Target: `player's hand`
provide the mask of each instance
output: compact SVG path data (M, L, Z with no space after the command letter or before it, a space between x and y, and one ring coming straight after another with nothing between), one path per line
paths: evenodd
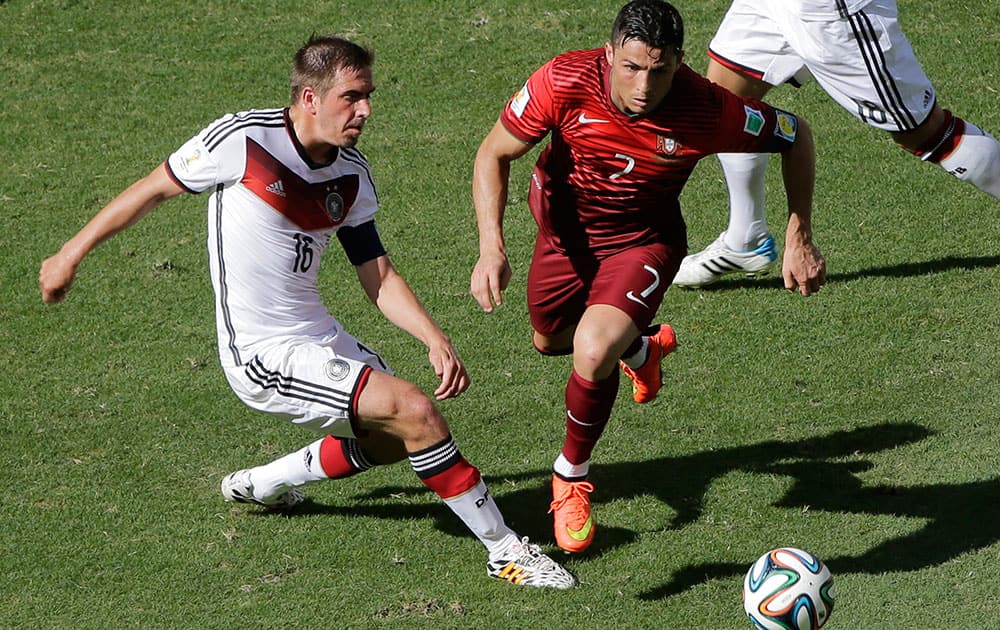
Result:
M819 291L821 287L826 281L826 262L819 249L806 237L788 235L786 239L785 249L782 266L782 272L785 288L790 291L798 290L801 295L808 296Z
M57 254L45 260L41 266L39 276L39 284L42 298L45 303L57 303L63 301L75 278L76 266L61 254Z
M443 400L457 396L464 392L470 386L470 378L464 365L450 341L446 338L439 343L430 346L428 356L437 376L442 380L434 392L437 400Z
M499 252L481 255L472 272L470 284L470 291L483 310L488 313L493 311L494 306L502 305L502 292L506 289L511 277L511 268L505 253Z

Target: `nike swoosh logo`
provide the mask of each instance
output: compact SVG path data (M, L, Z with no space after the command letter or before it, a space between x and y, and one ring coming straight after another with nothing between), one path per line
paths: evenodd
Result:
M602 123L606 123L611 122L603 119L591 118L587 117L586 113L581 113L577 120L579 124Z
M626 298L637 303L641 305L645 308L648 308L648 305L634 294L631 290L626 293Z
M593 527L593 517L589 515L582 528L578 530L574 530L567 526L566 529L569 536L579 542L585 541L590 534Z

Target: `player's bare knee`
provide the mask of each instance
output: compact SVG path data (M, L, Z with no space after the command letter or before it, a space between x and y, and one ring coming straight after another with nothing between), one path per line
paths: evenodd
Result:
M583 336L576 339L574 345L573 363L575 371L582 377L594 381L601 380L607 376L612 370L617 369L618 355L607 341L601 338Z
M401 433L406 441L425 441L431 439L444 439L448 433L448 427L443 417L432 400L415 386L401 395L398 404L399 413L396 420Z

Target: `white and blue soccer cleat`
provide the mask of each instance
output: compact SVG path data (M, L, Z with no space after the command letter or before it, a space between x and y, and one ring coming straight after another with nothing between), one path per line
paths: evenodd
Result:
M695 288L707 285L719 279L724 275L734 273L741 273L751 277L766 275L771 265L777 260L778 251L773 237L769 234L756 249L744 251L736 251L726 245L723 232L715 241L702 251L685 257L673 281L673 285L689 288Z

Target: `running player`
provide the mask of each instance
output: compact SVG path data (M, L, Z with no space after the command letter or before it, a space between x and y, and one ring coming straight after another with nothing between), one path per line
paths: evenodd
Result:
M500 304L511 275L502 226L511 164L551 133L551 140L538 159L530 181L528 203L539 228L527 281L528 301L535 349L546 355L572 354L572 371L565 390L565 440L553 467L551 506L557 543L568 552L582 551L590 545L595 529L589 503L593 486L588 480L591 454L610 417L619 382L619 359L633 383L633 398L641 404L653 400L661 386L661 358L675 348L674 332L666 325L650 326L686 250L686 233L677 198L698 160L715 152L781 152L789 203L785 284L809 296L824 283L825 262L812 242L811 211L814 176L813 144L806 121L757 100L738 97L704 79L683 63L683 24L674 6L658 0L636 0L621 8L605 47L561 54L539 68L508 103L476 154L472 188L479 232L480 256L471 274L470 292L487 313Z
M53 256L43 262L40 273L41 295L46 302L62 301L81 262L92 249L139 220L163 202L184 193L209 192L208 214L210 270L216 298L218 348L225 375L236 394L248 405L324 435L304 448L264 465L231 473L221 481L224 499L286 510L303 500L299 487L310 482L349 477L377 465L408 459L415 473L448 505L488 549L487 574L519 585L566 588L576 582L570 574L507 526L479 473L460 453L444 419L430 398L414 385L393 375L380 356L349 334L324 306L316 283L321 256L334 234L354 266L366 295L390 321L427 345L430 362L441 381L434 394L439 401L460 395L469 385L468 374L451 343L389 261L374 220L378 199L367 160L355 147L371 111L373 55L370 51L337 36L312 37L293 57L291 107L248 111L219 118L113 200Z
M828 95L862 122L890 133L896 144L923 160L934 164L996 198L1000 198L1000 143L992 136L940 106L934 90L900 27L896 0L734 0L709 47L708 78L739 95L763 99L772 86L788 83L798 87L813 77ZM765 194L766 154L719 154L730 195L729 223L726 231L704 250L685 258L673 283L694 288L711 283L727 273L762 273L777 259L777 249L766 222Z

